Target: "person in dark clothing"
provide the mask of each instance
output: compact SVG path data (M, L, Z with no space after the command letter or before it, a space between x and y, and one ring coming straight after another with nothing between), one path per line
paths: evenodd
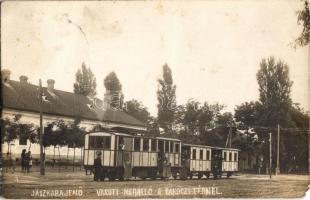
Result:
M27 163L26 164L27 173L29 173L32 166L32 158L31 151L28 151L28 153L26 153L26 159Z
M22 172L26 172L26 149L23 149L21 155L21 162Z
M94 171L94 181L100 181L102 178L102 171L101 156L101 152L97 152L96 155L97 153L97 157L94 161L94 167L93 165Z

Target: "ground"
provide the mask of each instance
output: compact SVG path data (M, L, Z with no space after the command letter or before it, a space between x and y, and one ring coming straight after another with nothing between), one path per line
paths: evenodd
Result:
M144 181L136 179L121 182L117 181L111 182L107 181L101 182L94 182L92 176L86 176L84 171L77 167L74 172L69 168L60 170L47 168L45 176L40 176L38 169L34 169L31 173L27 174L21 173L19 168L15 173L7 172L3 172L4 183L2 188L3 196L7 198L63 198L67 197L72 198L154 198L189 198L193 197L204 198L221 198L225 197L238 198L261 198L300 197L304 196L310 182L308 175L282 175L274 176L270 179L268 175L237 174L228 179L224 178L219 180L207 179L205 178L200 180L196 179L183 181L170 179L166 181L160 180L146 180Z

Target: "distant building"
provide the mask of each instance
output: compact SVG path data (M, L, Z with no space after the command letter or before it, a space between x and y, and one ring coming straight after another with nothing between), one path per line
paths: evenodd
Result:
M92 130L97 125L107 128L123 128L130 129L134 131L142 131L146 130L145 124L131 116L119 110L114 110L109 107L109 102L105 102L97 98L93 99L81 95L54 89L55 81L50 78L47 82L47 87L43 87L43 91L46 98L43 102L43 122L44 126L57 120L61 119L67 122L72 122L78 117L81 121L80 126L86 128L86 130ZM2 113L2 118L12 118L17 114L21 114L21 123L33 123L34 125L39 127L39 109L38 86L29 83L27 76L21 76L19 81L10 80L11 71L4 69L1 71L2 79L2 100L3 104ZM14 157L19 157L22 149L30 149L34 157L39 157L40 148L38 144L30 144L30 141L25 141L21 139L16 139L8 149L6 142L2 146L2 152L6 154L9 148ZM57 156L59 151L62 157L66 157L69 152L69 156L73 156L73 150L71 150L66 147L61 147L55 150ZM54 148L49 146L46 150L46 157L48 158L54 154ZM76 149L76 155L82 155L81 149ZM109 100L109 93L105 93L104 100Z

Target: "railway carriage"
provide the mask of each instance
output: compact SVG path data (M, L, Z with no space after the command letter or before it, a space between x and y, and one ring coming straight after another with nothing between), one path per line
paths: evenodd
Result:
M175 178L179 175L181 179L191 178L197 175L199 180L205 175L208 179L211 173L215 179L222 176L223 173L230 177L234 172L238 171L238 149L214 147L202 145L188 144L184 144L178 139L159 137L149 137L139 134L130 134L117 130L103 130L105 131L93 132L85 134L85 141L83 162L86 171L93 171L96 157L100 156L101 163L100 168L100 180L107 178L110 180L120 179L119 180L129 179L132 177L138 177L144 179L149 178L153 179L158 178L168 178L171 176Z
M169 177L171 173L175 176L181 165L181 140L159 137L156 138L146 137L139 135L133 135L106 130L106 131L88 133L85 135L84 158L83 157L84 168L88 171L93 171L94 161L97 154L100 154L102 169L101 176L101 180L105 180L106 176L109 180L113 180L117 179L122 180L131 178L132 176L144 179L146 178ZM165 170L164 166L169 166L169 171Z
M226 176L229 178L233 173L238 171L238 149L228 148L212 147L212 173L215 179L218 177L221 177L223 173L226 173Z
M210 176L211 168L211 147L207 146L199 145L187 144L183 144L182 147L182 159L187 170L187 174L191 179L193 175L197 175L199 180L204 174L208 177Z

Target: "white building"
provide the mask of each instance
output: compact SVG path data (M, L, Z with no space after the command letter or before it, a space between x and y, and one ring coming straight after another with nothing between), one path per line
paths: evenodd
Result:
M121 111L109 108L108 103L104 103L110 98L106 93L104 98L106 101L98 99L91 99L85 96L59 90L54 88L55 81L50 78L47 82L47 87L43 87L43 91L47 101L43 101L43 125L46 126L47 124L55 121L61 119L67 122L72 122L77 118L81 119L80 127L86 127L86 131L91 130L97 125L108 128L125 128L134 131L142 131L146 130L145 124L131 116ZM17 114L21 115L20 121L23 123L31 123L39 127L40 120L39 117L39 109L38 86L27 82L28 78L25 76L21 76L19 81L10 80L11 71L3 69L1 72L2 76L2 101L3 105L2 112L2 118L12 118ZM30 149L34 158L39 158L40 146L37 144L30 144L30 141L25 141L18 139L11 143L9 148L6 143L2 144L2 153L6 154L9 149L14 157L19 157L21 153L22 149ZM66 147L60 147L56 149L56 156L60 151L61 157L66 157L69 151L69 156L73 156L73 150ZM45 151L47 159L54 155L54 147L47 147ZM77 158L82 154L81 149L76 149Z

